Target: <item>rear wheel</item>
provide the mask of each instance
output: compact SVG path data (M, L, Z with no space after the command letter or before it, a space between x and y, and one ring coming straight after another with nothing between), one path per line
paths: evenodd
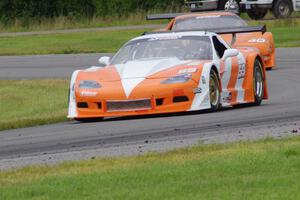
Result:
M257 59L256 60L254 66L253 87L254 93L254 104L256 105L260 105L262 101L264 92L264 79L263 75L262 66L261 62Z
M254 9L252 8L251 10L247 10L247 13L250 18L254 20L258 20L263 19L266 15L268 11L267 9Z
M293 8L292 4L290 0L277 0L274 5L273 8L273 13L276 18L286 18L290 16L293 10Z
M220 92L220 84L218 76L215 70L212 70L210 73L209 89L210 101L211 107L211 111L217 111L220 107L220 101L221 97Z

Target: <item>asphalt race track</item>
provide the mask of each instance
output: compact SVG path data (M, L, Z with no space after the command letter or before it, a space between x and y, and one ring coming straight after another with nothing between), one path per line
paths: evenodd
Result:
M70 77L73 70L85 68L89 66L97 65L98 59L102 56L108 55L111 56L111 54L72 54L68 55L46 55L24 56L4 56L0 57L0 79L27 79L60 78Z
M228 109L215 113L198 112L194 113L153 116L138 118L122 118L108 119L101 122L81 124L73 121L62 123L0 132L0 168L18 167L30 164L58 162L64 160L74 160L96 156L108 156L129 155L158 150L160 151L193 144L211 142L224 142L240 140L255 139L268 136L281 137L287 135L300 134L300 49L295 47L290 49L278 49L277 60L277 68L268 72L268 83L270 99L258 107L242 107L234 109ZM0 57L0 79L62 77L68 77L71 71L77 68L70 67L78 60L77 66L83 66L85 62L92 65L99 56L98 54L88 55L48 56L26 57L24 62L22 57Z

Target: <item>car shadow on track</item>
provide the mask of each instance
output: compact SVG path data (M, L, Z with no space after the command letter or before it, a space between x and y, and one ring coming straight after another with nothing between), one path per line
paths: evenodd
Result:
M159 114L155 114L134 116L116 117L105 118L105 119L96 118L83 122L74 121L73 123L76 124L84 124L100 122L105 122L124 121L144 119L164 118L168 118L182 116L190 116L202 114L209 114L227 111L232 110L243 109L251 107L253 107L253 105L251 104L239 104L241 105L236 105L232 107L222 108L220 110L216 112L212 112L209 110L194 111L186 112L169 113Z

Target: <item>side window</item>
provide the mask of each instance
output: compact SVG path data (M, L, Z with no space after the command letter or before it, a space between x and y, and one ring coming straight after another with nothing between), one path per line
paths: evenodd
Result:
M220 42L218 38L215 36L213 36L213 39L214 47L219 57L222 58L226 49L227 49L224 45L224 44Z

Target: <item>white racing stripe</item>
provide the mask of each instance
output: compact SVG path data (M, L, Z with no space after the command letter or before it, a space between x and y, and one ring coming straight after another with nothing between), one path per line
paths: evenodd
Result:
M243 55L244 54L239 53L238 58L238 64L239 62L238 71L238 77L235 88L237 92L237 102L242 103L246 102L245 101L244 99L245 93L245 92L243 88L243 84L245 77L246 67L245 63L245 59Z
M225 60L225 67L224 72L222 76L222 91L221 98L222 106L228 106L231 104L225 99L229 97L228 85L231 77L232 65L232 58L229 58Z
M179 59L175 58L168 58L164 59L155 60L139 61L132 61L128 62L125 64L118 64L114 66L117 70L121 79L122 85L125 93L127 97L128 98L133 90L138 85L148 77L158 72L177 66L182 65L188 62L189 61L180 61Z
M77 117L78 114L77 113L75 93L75 82L77 78L78 74L80 71L81 70L77 70L73 72L72 77L70 82L70 86L69 103L68 116L66 117L70 118L74 118Z
M200 110L207 109L211 108L210 102L209 89L209 81L210 77L211 63L205 63L203 67L203 68L200 80L199 81L198 88L201 88L202 92L201 93L197 93L194 98L191 106L190 111ZM202 78L205 77L205 84L202 83Z

